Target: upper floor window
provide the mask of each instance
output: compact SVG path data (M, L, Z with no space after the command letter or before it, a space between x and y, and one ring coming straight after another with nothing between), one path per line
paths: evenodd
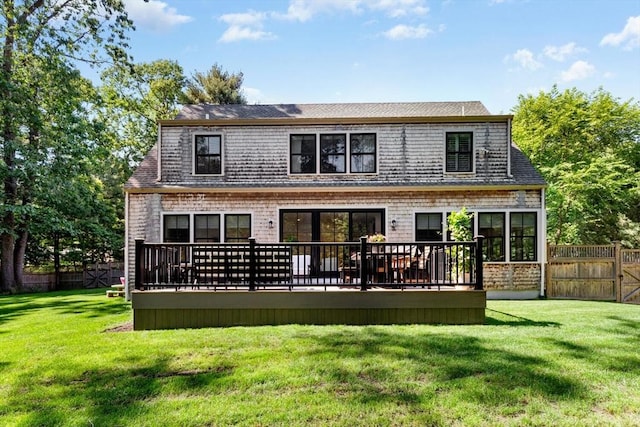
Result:
M486 261L505 261L505 253L504 249L505 245L505 213L478 213L478 233L484 237L484 243L483 252Z
M316 173L316 135L290 135L290 155L291 173Z
M372 133L363 133L361 134L351 134L350 139L351 173L376 173L376 134Z
M195 166L194 170L195 174L218 175L222 173L222 139L221 135L195 135L195 157L194 162Z
M416 227L415 234L417 241L442 241L443 237L442 213L416 213L415 226Z
M347 138L347 134L290 134L290 173L295 174L364 173L376 173L376 133L352 133Z
M346 135L342 134L322 134L320 137L320 173L342 173L346 172Z
M446 172L472 172L473 135L472 132L446 132Z
M511 213L510 218L510 240L511 252L510 257L511 261L536 261L536 212L524 212L522 213Z

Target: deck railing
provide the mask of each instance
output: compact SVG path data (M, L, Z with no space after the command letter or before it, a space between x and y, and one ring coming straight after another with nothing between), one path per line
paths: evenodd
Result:
M363 238L358 242L335 243L258 243L253 237L245 243L146 243L140 240L136 240L135 289L142 290L162 288L211 289L215 290L245 288L251 291L284 287L288 289L316 287L349 287L366 290L372 287L405 289L414 287L438 289L459 286L477 290L483 290L482 263L482 238L478 237L475 242L438 242L372 243Z

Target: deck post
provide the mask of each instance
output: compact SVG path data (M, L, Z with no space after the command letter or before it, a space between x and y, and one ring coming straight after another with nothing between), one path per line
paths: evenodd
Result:
M250 246L249 257L249 291L255 291L256 289L257 263L256 248L256 239L253 237L248 238Z
M141 290L143 286L144 267L145 263L144 258L144 250L143 248L144 240L140 239L135 239L135 271L134 288L137 290Z
M366 291L367 287L368 265L366 252L367 250L367 237L363 235L360 239L360 285L361 283L360 291Z
M483 290L483 244L484 236L479 235L475 237L476 243L476 248L475 252L476 258L475 260L476 264L475 290Z

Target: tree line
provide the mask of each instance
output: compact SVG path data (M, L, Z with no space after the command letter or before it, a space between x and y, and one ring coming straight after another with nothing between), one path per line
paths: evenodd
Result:
M0 292L19 290L25 265L57 264L61 256L64 263L81 263L123 258L124 206L123 185L157 138L157 121L174 117L181 103L246 104L242 91L243 73L228 73L218 64L187 77L179 63L165 59L139 64L129 55L128 32L135 30L120 0L5 0L0 7L0 28L2 51L0 62L0 175L3 185L0 195ZM520 96L514 110L513 137L547 180L548 238L555 243L600 243L619 239L629 245L640 245L640 107L636 101L620 101L601 89L589 95L574 89L561 92L555 87L548 92ZM77 67L81 61L103 70L97 85L81 75Z

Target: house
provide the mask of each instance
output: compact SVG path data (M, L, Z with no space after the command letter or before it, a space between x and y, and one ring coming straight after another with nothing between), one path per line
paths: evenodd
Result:
M186 105L174 120L160 120L158 141L126 184L126 248L128 284L134 281L134 241L139 238L147 242L243 242L252 236L261 242L334 242L357 241L361 235L383 233L390 242L447 241L447 215L464 207L473 214L473 234L484 236L484 286L488 298L535 298L544 293L545 233L545 181L511 139L512 115L493 115L479 102L453 102L254 105Z

